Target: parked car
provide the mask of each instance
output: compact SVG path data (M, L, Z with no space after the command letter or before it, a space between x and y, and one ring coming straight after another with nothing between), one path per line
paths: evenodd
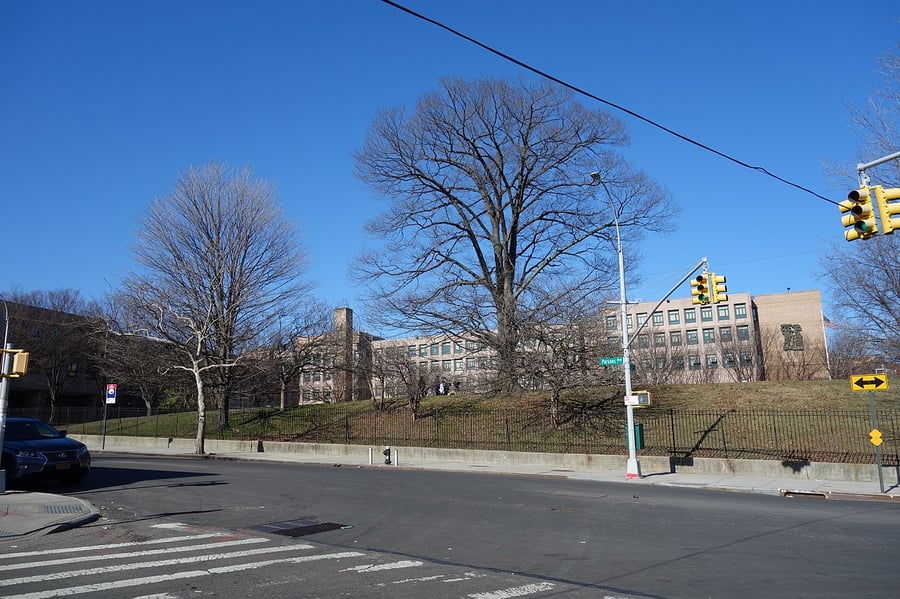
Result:
M91 464L91 457L88 449L82 442L66 437L66 431L60 431L40 419L31 417L11 417L6 419L2 450L2 464L8 484L41 478L60 479L68 483L78 483L88 474Z

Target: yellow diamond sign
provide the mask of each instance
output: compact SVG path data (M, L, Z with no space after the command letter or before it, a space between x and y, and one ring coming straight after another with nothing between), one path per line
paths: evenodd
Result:
M882 433L878 429L874 428L870 431L869 436L871 444L875 446L880 446L883 442Z

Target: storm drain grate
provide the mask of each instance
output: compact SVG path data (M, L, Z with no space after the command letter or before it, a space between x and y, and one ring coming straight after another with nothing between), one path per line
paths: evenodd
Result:
M44 505L43 509L45 513L54 514L73 514L86 513L88 510L82 506L78 505Z
M257 526L253 529L264 533L277 534L292 537L300 537L334 530L351 528L351 525L329 522L319 522L311 520L294 520Z

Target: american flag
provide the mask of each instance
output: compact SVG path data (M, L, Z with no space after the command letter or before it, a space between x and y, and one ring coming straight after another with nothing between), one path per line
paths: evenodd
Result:
M830 328L834 329L838 329L839 327L840 326L833 322L825 316L823 315L824 326Z

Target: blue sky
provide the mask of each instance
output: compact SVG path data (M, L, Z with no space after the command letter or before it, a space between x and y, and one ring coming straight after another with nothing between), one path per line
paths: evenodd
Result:
M0 4L0 186L5 257L0 289L77 289L91 299L115 289L123 273L133 266L127 249L136 220L152 197L170 192L180 171L215 160L246 167L275 185L279 200L299 225L319 297L332 304L349 305L365 318L364 291L348 280L348 265L366 243L362 225L382 208L353 176L353 156L378 108L413 104L420 95L434 90L440 77L538 77L464 40L378 0L232 1L56 1L8 0ZM889 1L617 2L571 0L400 0L402 4L558 78L736 158L839 201L855 183L855 164L878 156L860 155L849 126L847 104L863 102L880 82L872 69L898 41L898 5ZM761 294L822 288L818 263L834 243L845 244L838 209L828 202L699 149L613 108L632 136L624 155L667 187L682 207L675 234L650 238L641 244L640 283L629 283L629 300L657 300L704 255L712 271L727 275L729 291ZM826 181L824 160L846 165L847 183L836 186ZM687 284L676 295L689 295Z

